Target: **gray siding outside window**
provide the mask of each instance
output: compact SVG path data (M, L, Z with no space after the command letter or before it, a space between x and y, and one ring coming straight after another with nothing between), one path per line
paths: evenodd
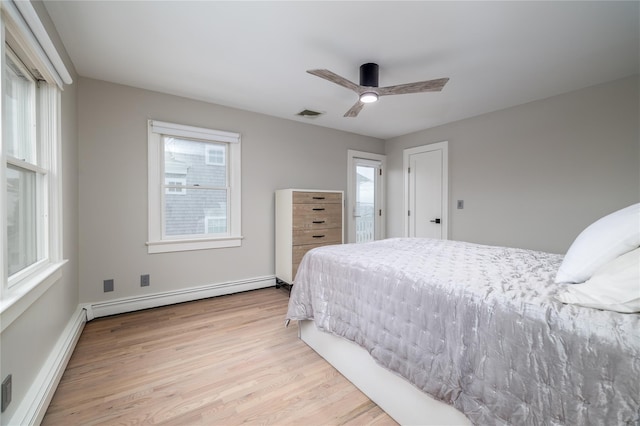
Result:
M219 231L220 222L222 218L226 229L224 233L228 233L227 212L227 172L226 161L221 165L207 163L207 147L222 149L225 156L227 152L227 144L216 144L191 140L166 137L164 140L165 164L164 185L184 182L185 188L165 187L164 196L165 234L169 236L192 235L202 235L208 233L206 218L217 219L215 228Z

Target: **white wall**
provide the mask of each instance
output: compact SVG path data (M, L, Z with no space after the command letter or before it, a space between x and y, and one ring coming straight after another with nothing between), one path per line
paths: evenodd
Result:
M560 253L564 253L580 231L599 217L638 201L640 196L639 109L638 104L639 80L636 76L428 129L386 141L388 188L387 236L403 236L404 228L402 155L403 149L443 141L449 141L449 238L480 243L528 248ZM463 210L456 209L456 199L466 202Z
M62 171L63 193L63 255L69 261L63 268L63 277L43 295L25 312L0 334L1 348L0 376L3 380L8 374L12 374L12 401L7 409L1 416L1 425L10 424L11 419L32 385L37 387L36 378L78 306L78 228L77 133L76 110L76 85L66 86L62 96ZM34 1L34 6L73 78L77 78L75 71L42 4Z
M352 149L380 153L384 151L384 142L376 139L173 96L81 77L79 85L80 239L80 298L82 302L91 302L177 290L186 288L274 275L274 191L283 187L346 190L347 150ZM242 138L242 247L149 255L146 248L147 234L147 122L149 118L240 133ZM115 279L115 292L103 293L103 279ZM150 274L151 285L141 289L139 282L140 274Z

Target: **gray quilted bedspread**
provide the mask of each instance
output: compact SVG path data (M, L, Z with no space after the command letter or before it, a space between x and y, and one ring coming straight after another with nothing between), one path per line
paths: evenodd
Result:
M313 319L318 329L343 337L365 348L380 365L404 377L426 393L457 408L475 424L544 425L637 425L640 421L640 315L616 313L562 304L551 297L563 288L553 282L563 256L535 251L428 239L388 239L370 243L321 247L308 252L300 265L291 294L287 318L294 320Z

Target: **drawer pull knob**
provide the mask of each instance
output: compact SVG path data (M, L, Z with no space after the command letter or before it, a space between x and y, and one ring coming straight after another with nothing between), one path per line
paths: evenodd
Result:
M315 196L311 198L315 199L313 200L323 200L326 198L324 197Z
M326 236L324 235L313 235L313 238L323 238Z
M311 210L316 211L323 211L326 209L324 208L314 208Z
M321 221L312 221L312 223L317 224L322 224L326 222L323 220Z

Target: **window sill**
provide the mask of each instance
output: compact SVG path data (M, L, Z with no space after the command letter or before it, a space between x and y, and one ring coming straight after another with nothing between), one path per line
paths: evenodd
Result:
M238 236L236 237L228 237L209 239L177 240L171 240L147 242L148 250L149 254L172 252L222 248L239 247L241 244L243 237Z
M28 309L36 301L55 283L62 277L62 266L67 263L67 259L59 262L49 264L44 267L25 279L20 283L9 289L5 290L0 305L0 323L1 327L0 332L4 331L7 327Z

